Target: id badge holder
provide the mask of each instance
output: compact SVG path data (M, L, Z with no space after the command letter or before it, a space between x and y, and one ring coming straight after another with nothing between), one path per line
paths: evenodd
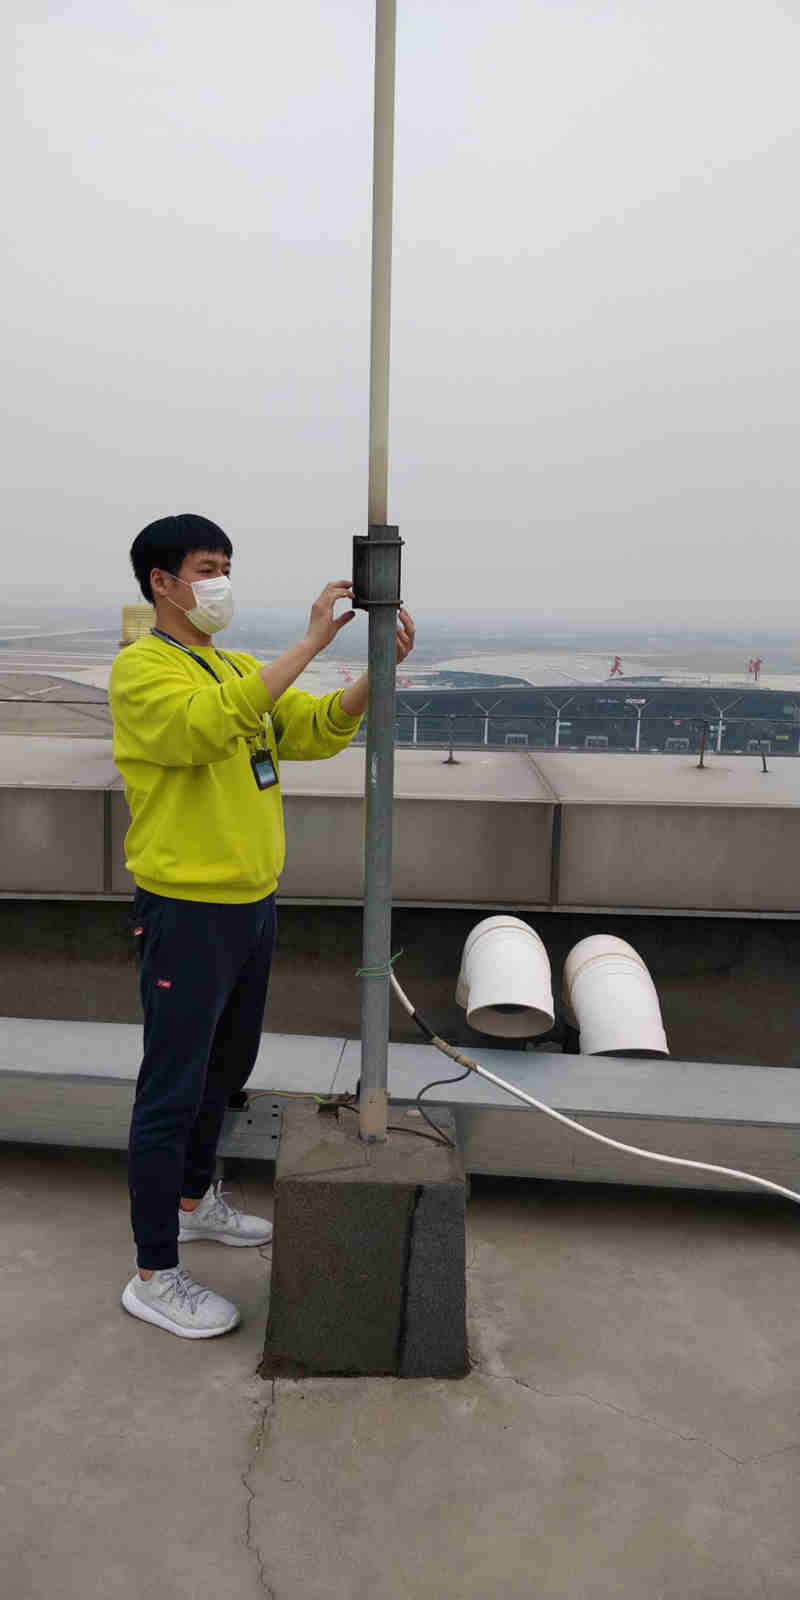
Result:
M257 787L261 790L266 790L278 784L278 778L270 751L262 748L255 751L251 754L250 761Z

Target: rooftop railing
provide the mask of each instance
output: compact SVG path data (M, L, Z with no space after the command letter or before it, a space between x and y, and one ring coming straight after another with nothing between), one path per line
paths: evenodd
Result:
M482 718L466 714L399 713L395 719L395 740L399 746L472 749L652 753L708 753L797 755L800 751L800 729L782 720L728 717L712 721L701 718L673 718L655 715L635 717L579 716L569 718L516 715ZM356 738L363 743L363 729Z
M795 718L721 716L716 719L668 716L646 708L630 715L532 715L510 712L504 715L418 711L400 706L395 715L395 742L400 747L414 747L510 750L626 752L631 753L699 753L703 744L707 753L793 755L800 754L800 726ZM114 731L106 693L88 686L74 695L56 697L46 688L0 698L0 733L109 739ZM365 743L365 723L354 742Z

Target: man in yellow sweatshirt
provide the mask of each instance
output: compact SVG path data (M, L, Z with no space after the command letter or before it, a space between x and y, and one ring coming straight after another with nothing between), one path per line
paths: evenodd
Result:
M154 521L138 535L129 553L142 593L156 608L155 628L117 656L109 679L115 760L123 777L131 821L125 842L126 863L136 882L133 929L140 956L140 985L144 1019L144 1054L137 1082L129 1142L129 1186L138 1271L121 1296L128 1312L185 1338L212 1337L238 1325L236 1305L199 1284L179 1265L178 1242L208 1238L238 1246L264 1244L272 1236L269 1221L235 1211L212 1181L219 1135L230 1096L244 1087L258 1054L275 936L275 895L285 856L279 761L328 758L349 744L367 708L367 677L317 698L291 687L310 661L354 618L354 610L334 617L334 606L353 592L347 579L329 583L313 605L305 638L267 666L244 652L218 650L210 641L233 615L230 571L232 544L222 529L203 517L184 513ZM414 622L400 609L396 657L402 662L414 645Z

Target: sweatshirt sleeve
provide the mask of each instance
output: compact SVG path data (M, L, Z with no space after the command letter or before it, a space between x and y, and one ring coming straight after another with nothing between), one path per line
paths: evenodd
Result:
M257 669L231 681L198 686L181 662L173 663L137 652L132 647L115 659L108 688L114 728L114 754L129 759L139 759L167 767L203 765L232 758L236 754L239 738L256 736L262 729L264 712L272 712L275 705Z
M309 760L329 758L348 746L363 719L362 716L349 716L342 711L340 703L342 690L336 690L319 698L291 687L278 699L272 712L272 720L277 740L278 754L281 759L294 760Z

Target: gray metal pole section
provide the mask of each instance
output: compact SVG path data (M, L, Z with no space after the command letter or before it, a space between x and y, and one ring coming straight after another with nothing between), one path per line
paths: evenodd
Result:
M389 373L393 182L396 0L376 0L374 139L368 526L369 539L387 536ZM369 686L365 793L366 811L363 950L364 968L386 968L391 952L393 779L394 775L394 704L396 657L396 610L388 604L369 611ZM370 1143L387 1139L387 1072L390 994L388 975L362 978L361 1033L360 1137ZM376 561L390 560L395 552L375 551Z

